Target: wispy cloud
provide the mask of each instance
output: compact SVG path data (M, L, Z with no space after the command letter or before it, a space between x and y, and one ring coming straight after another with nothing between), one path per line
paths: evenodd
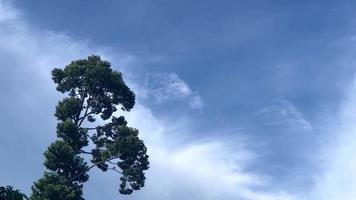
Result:
M197 109L203 107L203 102L198 92L192 90L187 83L180 78L177 74L173 73L151 73L147 75L145 83L147 97L153 98L157 103L162 103L170 101L182 101L187 102L192 109Z
M266 125L271 126L277 126L295 129L302 129L308 131L312 130L313 128L312 124L304 117L303 113L299 111L293 103L289 101L282 99L284 100L279 100L274 103L263 108L254 114L254 117L259 118L257 119Z

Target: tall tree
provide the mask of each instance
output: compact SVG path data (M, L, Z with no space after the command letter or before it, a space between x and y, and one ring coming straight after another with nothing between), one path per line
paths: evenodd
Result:
M89 178L88 171L95 167L104 172L111 170L118 173L120 177L119 192L123 194L131 194L134 190L138 190L144 186L145 180L144 171L150 168L145 144L138 136L138 130L127 126L127 122L123 116L112 116L117 110L130 111L135 103L135 95L125 83L120 72L113 71L109 62L103 60L98 56L93 55L85 59L73 61L63 69L55 68L52 72L52 79L57 85L57 91L68 95L56 105L55 115L59 121L57 125L57 140L50 145L44 154L45 158L44 164L47 169L42 178L35 182L32 188L33 193L29 199L34 200L83 200L82 193L83 185ZM92 157L90 161L85 161L83 154L88 154ZM95 122L100 118L102 123Z

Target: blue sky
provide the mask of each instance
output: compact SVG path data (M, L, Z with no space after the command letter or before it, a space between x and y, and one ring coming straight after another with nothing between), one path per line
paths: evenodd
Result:
M356 164L352 155L356 154L356 105L355 86L356 3L352 1L281 1L277 0L241 1L165 1L161 0L131 1L110 0L104 1L85 0L65 1L27 0L0 0L0 123L2 130L0 136L0 185L13 185L30 194L30 185L41 176L44 169L42 153L55 138L56 121L53 116L54 108L61 95L56 92L49 73L53 67L62 67L72 60L83 58L92 54L98 54L112 63L114 68L124 73L124 78L137 94L137 104L132 112L126 114L130 124L138 128L149 149L151 163L146 187L132 196L119 197L117 190L118 177L113 174L104 174L94 170L85 188L85 196L87 200L106 199L178 200L183 199L230 200L281 200L310 199L329 200L352 199L356 194Z

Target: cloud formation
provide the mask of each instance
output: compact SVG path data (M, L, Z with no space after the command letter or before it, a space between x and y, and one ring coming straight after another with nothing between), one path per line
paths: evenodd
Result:
M180 78L177 74L173 73L151 73L147 75L145 82L146 92L147 96L154 99L158 103L162 103L170 101L182 101L187 102L192 109L197 109L203 107L203 102L198 92L192 90L187 83Z
M148 178L147 185L142 192L133 195L132 199L136 198L149 200L154 199L162 200L167 199L176 200L185 199L198 200L202 199L213 200L223 199L232 200L238 199L247 200L290 200L294 199L291 195L284 191L265 192L254 189L260 187L267 189L269 184L268 179L247 171L248 166L255 161L257 155L245 148L244 140L238 139L230 141L226 138L213 138L207 141L195 141L190 139L191 131L187 125L183 122L169 122L159 119L146 107L139 104L132 112L127 114L126 116L130 125L138 128L144 139L147 143L149 151L151 155L151 168L148 172ZM141 119L145 119L143 123Z

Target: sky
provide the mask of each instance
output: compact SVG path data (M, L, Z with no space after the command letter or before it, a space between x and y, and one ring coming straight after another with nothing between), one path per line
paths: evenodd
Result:
M353 200L356 195L356 137L356 27L356 2L344 0L337 1L321 0L308 1L300 0L251 0L247 1L235 0L213 1L114 0L99 1L91 0L0 0L0 143L0 185L12 185L29 195L32 183L41 177L43 172L43 153L51 142L55 140L56 119L53 115L56 104L63 96L56 91L49 72L55 67L63 67L71 61L95 54L111 62L114 69L123 72L124 79L136 94L137 102L131 112L125 114L130 126L138 128L148 148L151 166L147 173L146 186L132 195L124 197L118 193L119 178L117 174L103 173L96 169L90 172L90 178L84 188L84 196L87 200L110 199L173 200L189 199L194 200Z

